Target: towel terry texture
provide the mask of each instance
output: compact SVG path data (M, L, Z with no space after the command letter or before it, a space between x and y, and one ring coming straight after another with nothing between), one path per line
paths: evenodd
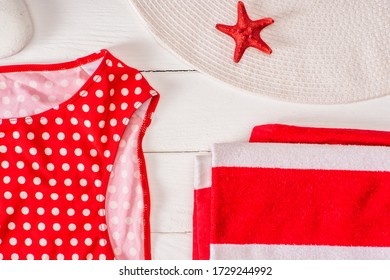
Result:
M281 125L265 125L254 127L249 143L235 143L215 144L210 155L201 155L196 158L195 185L193 259L390 259L390 147L390 132L346 129L312 128Z

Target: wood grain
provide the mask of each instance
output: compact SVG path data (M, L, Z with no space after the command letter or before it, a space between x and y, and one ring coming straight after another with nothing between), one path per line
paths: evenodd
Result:
M34 32L32 40L21 52L14 56L1 60L1 65L12 64L39 63L59 62L67 60L72 60L99 50L106 47L117 56L135 68L143 70L189 69L189 67L173 56L170 52L159 46L128 1L124 0L112 0L108 1L100 0L56 0L44 1L26 0L32 19L34 27Z
M151 218L152 232L192 232L193 192L193 171L194 153L152 153L145 156L148 170L148 174L151 196Z
M200 73L172 73L144 73L149 82L162 94L152 125L145 138L144 147L147 152L209 151L212 143L226 142L245 141L249 138L251 130L255 125L274 123L321 127L339 127L390 130L390 96L375 99L363 102L339 105L311 105L288 103L252 95L223 84Z
M173 233L169 234L163 233L152 233L152 258L158 260L188 260L192 258L192 235L188 233Z

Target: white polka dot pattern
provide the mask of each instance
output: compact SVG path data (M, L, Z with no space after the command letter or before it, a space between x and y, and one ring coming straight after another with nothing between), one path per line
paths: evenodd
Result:
M144 248L148 248L149 233L142 230L145 223L148 224L148 217L144 217L142 188L147 186L135 174L139 174L137 150L140 126L145 118L145 129L150 121L150 114L134 112L153 97L153 90L138 71L126 66L105 50L73 62L42 66L15 66L4 66L0 67L0 178L0 212L5 214L0 216L0 250L2 259L81 259L148 258L149 252L144 252ZM120 244L111 245L111 241L124 236L129 240L122 248ZM116 152L127 152L131 148L127 159ZM156 103L157 97L150 108L152 112ZM127 200L121 202L121 196Z

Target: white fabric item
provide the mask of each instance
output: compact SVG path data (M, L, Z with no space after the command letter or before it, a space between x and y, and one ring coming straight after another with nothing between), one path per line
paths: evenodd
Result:
M253 167L284 168L322 170L353 170L376 171L390 171L390 148L381 146L336 145L308 144L259 143L225 143L223 144L214 144L212 150L212 166L216 167L220 166L225 167Z
M256 94L293 102L326 104L354 102L390 94L390 34L388 30L390 23L390 1L386 0L367 1L363 0L349 1L332 0L326 1L298 0L283 1L275 0L244 0L249 17L253 20L270 17L276 21L261 31L261 36L273 51L271 55L265 54L254 48L248 48L239 64L232 60L235 44L232 38L216 30L215 24L235 25L237 20L237 0L163 0L129 0L145 21L152 32L162 44L197 69L227 83Z
M0 36L1 40L0 47L0 58L7 57L15 54L25 47L29 40L31 39L33 31L33 27L30 15L27 6L23 0L0 0Z
M211 187L211 162L212 162L211 158L211 154L200 154L202 155L197 155L195 156L194 173L194 188L195 190L204 188Z
M358 247L336 246L325 246L281 245L267 245L249 244L245 245L223 244L210 244L210 259L227 260L242 259L265 260L285 260L289 259L296 260L309 260L313 259L320 260L381 260L388 259L390 252L390 248L386 247Z

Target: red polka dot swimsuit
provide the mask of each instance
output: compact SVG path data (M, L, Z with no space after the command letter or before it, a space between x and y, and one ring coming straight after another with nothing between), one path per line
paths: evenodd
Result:
M158 95L137 70L125 65L106 50L102 51L71 62L47 65L0 66L0 259L103 259L126 258L123 250L135 258L150 258L149 215L149 194L141 142L158 100ZM113 196L112 187L118 179L114 178L116 174L131 178L131 186L138 186L135 190L125 189L135 197L122 202L116 198L107 203L108 196ZM125 162L122 154L126 146L132 147L134 158ZM127 220L115 212L119 204L123 206L121 211L133 211ZM130 246L127 250L120 247L120 234L126 235ZM131 162L135 176L130 176L124 171ZM108 210L113 211L111 221L107 222ZM124 234L120 232L127 223L129 229ZM122 161L121 167L115 167Z

